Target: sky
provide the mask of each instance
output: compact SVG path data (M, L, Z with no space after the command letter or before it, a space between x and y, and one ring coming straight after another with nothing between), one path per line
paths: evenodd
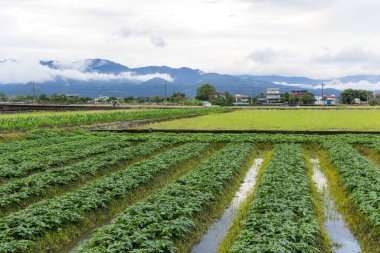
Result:
M118 62L130 67L153 65L177 67L187 66L209 72L232 74L240 74L302 76L321 79L360 74L380 74L380 35L378 31L380 24L380 1L375 0L180 0L14 0L0 0L0 59L14 59L29 62L36 62L40 60L57 60L65 62L91 58L102 58Z

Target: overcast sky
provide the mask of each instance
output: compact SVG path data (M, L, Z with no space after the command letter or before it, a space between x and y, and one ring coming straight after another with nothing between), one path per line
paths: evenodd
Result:
M358 74L380 74L380 14L380 1L374 0L172 0L0 0L0 59L39 60L53 59L63 61L71 61L88 58L105 58L133 67L152 65L184 66L222 73L239 74L272 74L306 76L317 78L330 78Z

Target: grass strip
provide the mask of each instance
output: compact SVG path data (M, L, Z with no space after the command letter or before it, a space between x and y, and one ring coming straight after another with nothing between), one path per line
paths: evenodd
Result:
M195 229L196 221L192 219L196 214L201 214L204 207L211 203L219 196L223 194L225 185L237 176L252 149L251 145L245 143L243 144L233 144L229 145L183 177L175 182L169 185L157 193L130 207L126 211L119 215L111 225L103 227L91 237L89 241L80 247L77 251L82 252L174 252L177 250L175 242L185 237Z
M102 209L106 209L109 204L116 198L121 198L134 189L151 181L154 176L175 166L180 163L198 156L209 145L189 143L173 149L147 160L142 161L131 166L126 170L114 173L95 181L89 183L80 188L56 198L39 202L34 204L23 210L0 219L0 252L13 252L34 251L38 246L35 241L45 241L38 239L53 232L62 230L62 227L70 225L81 224L90 213ZM60 245L51 245L47 248L45 244L44 251L50 251Z
M275 147L271 160L264 173L261 177L248 212L243 222L242 229L230 248L229 252L319 252L317 240L320 229L314 208L314 202L311 192L311 186L307 174L308 169L303 156L301 146L296 144L280 144Z

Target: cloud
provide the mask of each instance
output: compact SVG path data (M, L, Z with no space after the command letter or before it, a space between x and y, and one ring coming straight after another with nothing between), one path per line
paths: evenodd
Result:
M154 46L159 47L165 47L166 45L166 44L163 38L155 36L151 36L150 39L151 42Z
M314 89L317 88L313 85L307 84L299 84L301 83L293 84L285 82L274 82L272 83L280 85L289 86L298 87L306 89Z
M370 90L375 91L380 90L380 82L373 83L366 80L362 80L357 82L343 82L338 79L335 79L331 81L325 83L325 88L332 88L340 90L349 89L349 88L354 89L359 89Z
M42 0L18 0L10 1L0 0L0 59L51 59L72 61L76 59L101 58L116 61L128 66L137 67L152 65L163 65L175 67L185 66L210 72L233 74L264 74L310 76L314 78L321 79L360 74L380 74L380 34L378 30L380 1L376 0L225 0L197 0L187 1L165 0L108 0L81 0L50 1ZM282 52L293 52L289 56Z
M55 80L56 78L69 79L80 81L100 81L123 80L129 80L137 83L150 80L154 78L160 78L172 82L173 78L169 74L154 73L156 74L139 75L133 72L124 72L117 74L113 74L93 72L81 72L83 71L82 67L74 65L67 67L71 65L66 65L66 68L58 69L54 69L41 65L37 62L16 61L12 60L8 60L0 62L0 84L8 84L34 82L41 83Z
M330 50L328 50L322 54L315 56L314 60L318 62L327 63L361 63L380 64L380 54L369 49L362 47L352 47L354 48L342 49L337 52L333 52Z
M278 61L291 55L291 53L287 51L284 50L276 51L270 48L265 48L267 49L263 49L254 51L248 55L248 59L255 62L259 64L270 64L276 61Z
M149 38L150 42L156 47L157 47L161 48L166 46L166 43L164 39L160 36L153 35L153 32L146 30L133 29L127 26L124 26L120 28L114 33L114 37L115 37L119 39L124 39L134 37L138 37Z

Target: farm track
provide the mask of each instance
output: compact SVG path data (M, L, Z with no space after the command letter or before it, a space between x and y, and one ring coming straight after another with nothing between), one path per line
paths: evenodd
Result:
M107 208L112 202L122 198L135 189L149 182L157 175L164 171L174 168L183 162L196 157L209 145L206 144L185 144L151 158L130 166L127 170L114 173L100 179L91 182L71 192L50 200L45 200L34 204L23 210L0 219L0 251L7 251L7 249L16 249L16 251L24 251L27 249L34 249L31 251L50 251L58 248L65 242L70 241L70 237L74 236L80 231L85 228L86 223L94 222L94 218L99 216L90 217L92 214L103 209L106 214L109 210ZM27 226L31 233L25 233L23 226ZM16 224L20 222L23 224L20 228Z
M230 130L226 129L222 130L195 129L157 129L153 128L145 129L127 129L91 129L91 131L107 132L126 133L179 133L177 134L183 133L194 134L199 133L222 134L242 134L246 133L257 134L283 134L306 135L334 135L355 134L359 135L368 134L379 135L380 131L373 131L351 130L258 130L254 129L238 130Z
M206 114L199 113L198 114L194 114L179 116L174 116L160 117L149 119L134 120L125 122L119 122L105 123L87 125L82 127L93 131L115 131L134 128L135 127L141 126L153 123L169 121L179 119L187 119L202 116Z
M86 182L94 180L115 172L121 171L128 168L128 166L146 159L150 158L168 150L168 149L173 148L173 144L160 142L148 142L133 146L127 147L117 150L115 150L107 154L95 156L81 162L68 166L60 168L47 170L43 172L37 173L26 178L13 180L3 185L0 185L0 217L15 210L20 210L35 202L48 198L56 197L82 186Z

